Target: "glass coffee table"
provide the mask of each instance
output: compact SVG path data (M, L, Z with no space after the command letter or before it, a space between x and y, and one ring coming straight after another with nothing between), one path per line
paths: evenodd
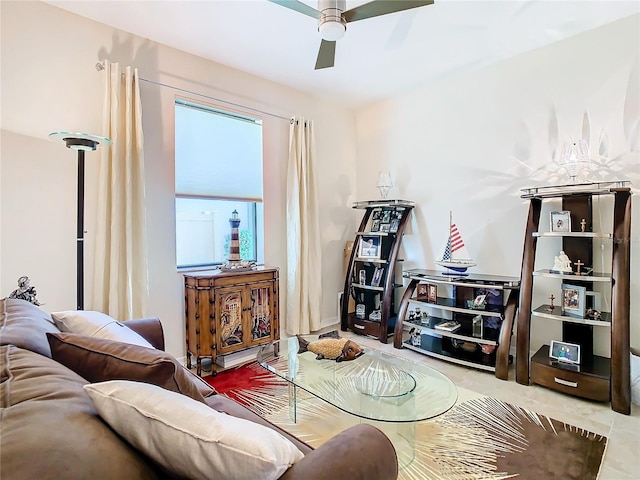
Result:
M265 345L260 348L257 358L260 365L289 383L289 411L292 421L297 422L298 403L306 398L313 397L320 399L341 410L381 429L390 437L403 463L413 459L415 423L441 415L451 408L457 400L457 390L454 384L443 374L423 364L387 354L371 348L365 349L365 353L354 360L340 362L324 359L316 361L316 354L309 351L299 354L299 344L296 336ZM317 340L318 336L307 335L303 337L310 342Z

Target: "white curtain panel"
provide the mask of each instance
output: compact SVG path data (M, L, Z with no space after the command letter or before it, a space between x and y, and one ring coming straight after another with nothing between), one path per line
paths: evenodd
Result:
M321 326L321 250L315 165L315 145L312 121L303 118L293 117L290 122L289 143L289 157L287 175L287 295L286 332L291 335L304 334L319 330Z
M113 141L112 146L104 150L99 169L98 203L93 293L92 298L92 309L103 312L117 319L124 320L145 316L148 293L147 252L145 211L144 166L142 115L138 70L127 65L122 72L119 64L105 61L106 85L104 109L104 125L103 134Z

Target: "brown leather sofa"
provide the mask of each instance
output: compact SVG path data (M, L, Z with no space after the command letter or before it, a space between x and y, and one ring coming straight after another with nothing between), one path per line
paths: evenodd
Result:
M174 477L123 440L99 417L83 386L89 382L52 358L46 334L59 332L50 315L27 301L4 298L0 303L0 400L2 425L0 431L0 474L3 480L34 479L153 479ZM308 445L224 396L212 393L204 399L211 408L273 428L293 442L306 455L284 473L281 479L384 480L398 478L398 465L395 450L387 437L373 426L362 424L350 428L331 439L315 450ZM126 324L158 349L164 350L162 326L158 319L129 320Z

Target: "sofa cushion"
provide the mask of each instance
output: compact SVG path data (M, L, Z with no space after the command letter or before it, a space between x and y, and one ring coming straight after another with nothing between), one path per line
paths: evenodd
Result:
M2 407L2 427L0 431L0 462L3 480L48 480L93 478L110 479L122 479L129 478L150 479L159 478L158 470L147 459L118 436L98 416L92 402L81 386L87 382L64 366L45 356L13 346L0 346L0 403Z
M165 352L122 342L68 333L51 333L47 335L51 348L52 358L66 366L92 383L118 379L139 381L154 384L169 390L181 393L201 402L205 402L203 397L216 393L214 389L201 379L186 369L172 356Z
M0 300L0 345L13 345L50 357L51 353L46 337L47 332L60 332L53 322L50 315L26 300L5 298Z
M118 380L84 386L103 419L126 440L175 474L195 479L232 478L237 480L278 479L293 463L305 457L294 445L272 429L245 420L221 413L189 398L149 384Z
M139 345L144 347L153 348L150 343L137 333L130 329L123 323L101 312L93 311L71 311L52 312L51 317L60 331L80 334L92 337L103 338L123 342Z
M219 412L224 413L256 423L274 429L290 441L305 455L314 450L312 447L285 430L258 415L239 403L222 394L217 394L205 398L205 404Z

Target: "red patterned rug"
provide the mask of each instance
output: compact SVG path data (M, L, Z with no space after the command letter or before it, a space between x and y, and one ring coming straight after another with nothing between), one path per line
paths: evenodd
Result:
M215 388L217 392L235 400L251 409L252 405L246 398L246 394L248 391L264 389L282 389L282 395L286 394L288 390L288 383L284 380L267 371L254 361L250 363L237 367L219 372L216 376L210 375L203 378L207 383Z

